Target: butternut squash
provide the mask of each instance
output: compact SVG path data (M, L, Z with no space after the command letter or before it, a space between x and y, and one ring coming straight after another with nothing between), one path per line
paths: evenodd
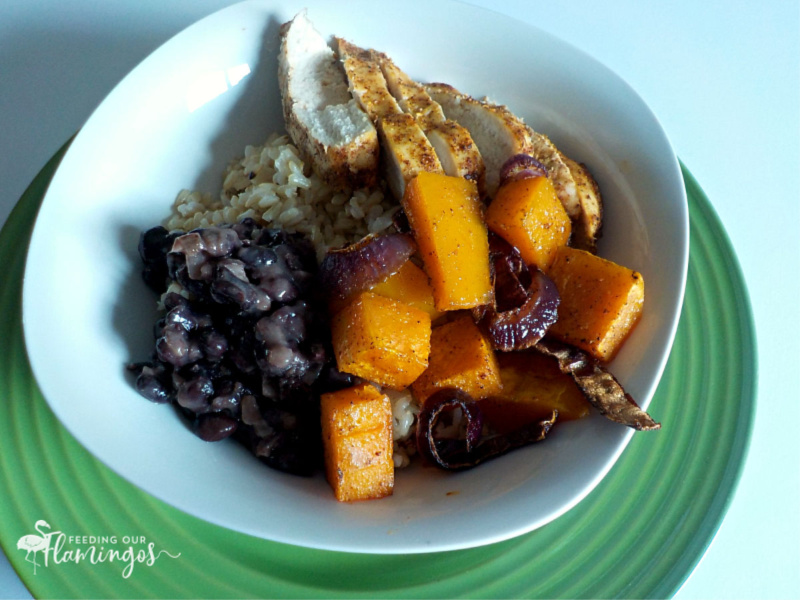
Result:
M421 171L406 187L402 203L415 237L424 266L432 284L435 307L441 311L471 308L488 303L493 298L489 264L488 233L483 219L482 208L475 183L466 179Z
M562 341L584 350L603 362L611 360L640 319L644 305L644 280L640 273L585 251L563 246L558 251L548 273L555 284L561 297L556 324L551 326L549 333Z
M550 180L546 177L534 177L510 181L502 185L486 212L485 218L488 228L517 248L525 263L535 265L544 271L551 264L559 247L568 244L572 229L570 219L563 207Z
M331 327L333 347L339 370L394 389L401 390L409 386L427 367L430 350L431 322L428 313L398 301L369 292L363 292L333 317Z
M424 311L430 315L432 322L444 314L435 308L432 289L427 274L418 266L409 260L394 274L370 289L373 293L393 299Z
M450 321L434 328L431 337L431 351L428 369L411 385L415 397L421 402L440 388L454 387L463 390L476 399L484 398L499 392L502 387L498 363L490 343L475 324L470 314L464 313Z
M554 409L559 412L558 421L577 420L590 414L590 405L570 375L562 373L555 360L532 351L518 352L498 353L497 357L503 389L496 395L481 401L481 408L487 420L500 433L506 433L529 423L550 417Z
M326 476L338 500L343 502L381 498L392 494L394 482L393 441L392 430L392 410L389 398L372 385L366 383L321 396L321 419Z

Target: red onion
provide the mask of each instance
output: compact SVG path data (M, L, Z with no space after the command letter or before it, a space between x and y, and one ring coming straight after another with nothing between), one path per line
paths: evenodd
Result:
M445 470L464 470L518 448L543 440L552 427L557 417L557 411L553 411L551 418L536 422L522 427L507 434L482 439L483 416L479 406L466 392L453 388L446 388L436 392L425 401L418 417L416 439L419 452L429 461ZM466 421L466 436L462 439L436 439L435 428L438 420L442 413L461 408Z
M336 312L353 296L372 287L397 272L416 250L416 245L411 235L406 233L394 233L378 235L374 234L366 237L356 243L341 249L329 251L321 263L319 275L323 293L327 296L332 312Z
M539 268L526 266L517 250L498 236L490 236L490 257L492 261L494 284L494 303L485 306L473 312L474 318L488 336L494 348L503 351L521 350L529 348L538 342L557 318L557 309L560 302L560 296L554 283Z
M651 416L640 408L631 395L626 392L621 384L611 373L589 354L569 345L555 340L545 339L533 346L538 352L556 359L562 372L571 376L587 400L607 419L633 428L639 431L659 430L661 425L653 420Z
M540 162L531 156L526 154L516 154L508 159L502 166L500 172L500 186L508 182L522 179L542 176L547 178L548 174L547 168Z
M537 269L532 275L532 281L526 292L526 298L523 304L515 308L498 312L495 306L488 306L482 319L481 323L488 334L494 348L503 351L521 350L532 347L542 338L549 328L557 319L557 309L560 301L560 297L554 283L542 272Z

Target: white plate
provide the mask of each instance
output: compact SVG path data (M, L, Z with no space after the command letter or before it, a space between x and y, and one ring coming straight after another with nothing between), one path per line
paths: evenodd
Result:
M643 101L618 77L586 55L543 32L496 14L454 2L406 0L399 9L364 1L342 4L319 1L300 3L269 1L238 3L197 23L157 50L118 85L82 128L63 160L47 192L32 237L24 281L23 320L28 353L38 384L57 417L86 448L118 473L151 494L195 516L238 531L291 544L346 551L400 553L456 549L502 540L542 526L575 505L604 477L634 432L595 416L557 428L550 440L457 475L417 467L398 473L394 496L385 500L352 504L337 504L322 476L305 480L268 469L235 443L207 444L192 435L171 408L150 403L138 395L125 377L124 364L149 356L155 311L153 298L140 279L136 247L140 231L160 223L181 187L217 192L226 163L282 126L276 73L277 27L305 6L318 29L388 53L411 75L423 81L445 81L465 92L507 104L568 155L589 165L607 198L606 226L600 254L643 272L648 297L644 317L611 369L644 407L648 405L664 367L679 318L688 261L688 209L678 162L660 125Z

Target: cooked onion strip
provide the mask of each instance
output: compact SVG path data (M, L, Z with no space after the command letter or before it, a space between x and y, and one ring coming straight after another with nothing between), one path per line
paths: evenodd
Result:
M446 388L438 391L425 401L418 417L417 428L417 446L420 453L430 462L444 469L453 471L471 468L486 461L500 456L512 450L543 440L554 424L558 413L553 411L551 418L529 424L506 434L482 439L483 415L478 403L463 391L453 388ZM466 433L464 439L437 439L435 433L438 418L445 412L460 408L466 421Z
M322 289L329 301L334 313L345 304L349 298L379 283L398 271L416 250L416 245L411 235L406 233L393 233L391 234L370 235L356 243L341 249L329 251L321 263L319 273Z
M490 259L492 263L494 294L493 303L473 311L473 316L488 336L494 348L501 351L510 351L527 349L537 343L556 320L560 297L554 282L535 266L526 266L517 250L498 236L494 235L490 237Z
M617 379L588 354L572 346L550 339L543 339L533 347L543 354L556 358L561 371L572 376L575 382L589 402L610 420L633 428L639 431L659 430L662 426L652 419L623 388Z

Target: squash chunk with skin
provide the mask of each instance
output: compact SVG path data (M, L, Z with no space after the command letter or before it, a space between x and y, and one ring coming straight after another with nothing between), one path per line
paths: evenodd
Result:
M584 251L564 246L560 248L553 263L548 271L561 296L557 322L549 328L549 333L562 341L582 349L601 361L607 362L611 360L640 319L644 303L644 282L640 273Z
M321 419L326 475L337 499L342 502L382 498L392 494L394 482L392 419L392 410L389 398L372 385L366 383L321 396Z
M394 274L370 289L373 293L399 301L429 313L432 321L444 314L435 308L432 291L427 274L420 268L409 260Z
M365 291L335 315L331 325L333 346L339 370L396 390L405 389L427 368L430 349L431 325L430 317L426 312L395 300Z
M412 385L412 392L421 403L440 388L455 387L469 394L476 400L498 393L502 388L499 366L490 342L481 332L469 314L463 314L448 322L434 328L431 337L431 354L428 368Z
M492 296L492 288L490 276L488 244L488 232L483 219L482 208L475 183L465 179L434 173L423 172L408 183L403 199L403 206L414 234L425 269L431 281L436 309L443 311L470 308L490 303Z
M486 213L485 218L488 228L517 248L525 263L535 265L543 270L550 266L555 257L558 248L567 244L572 231L570 219L563 207L550 180L545 177L533 177L509 182L501 186Z

